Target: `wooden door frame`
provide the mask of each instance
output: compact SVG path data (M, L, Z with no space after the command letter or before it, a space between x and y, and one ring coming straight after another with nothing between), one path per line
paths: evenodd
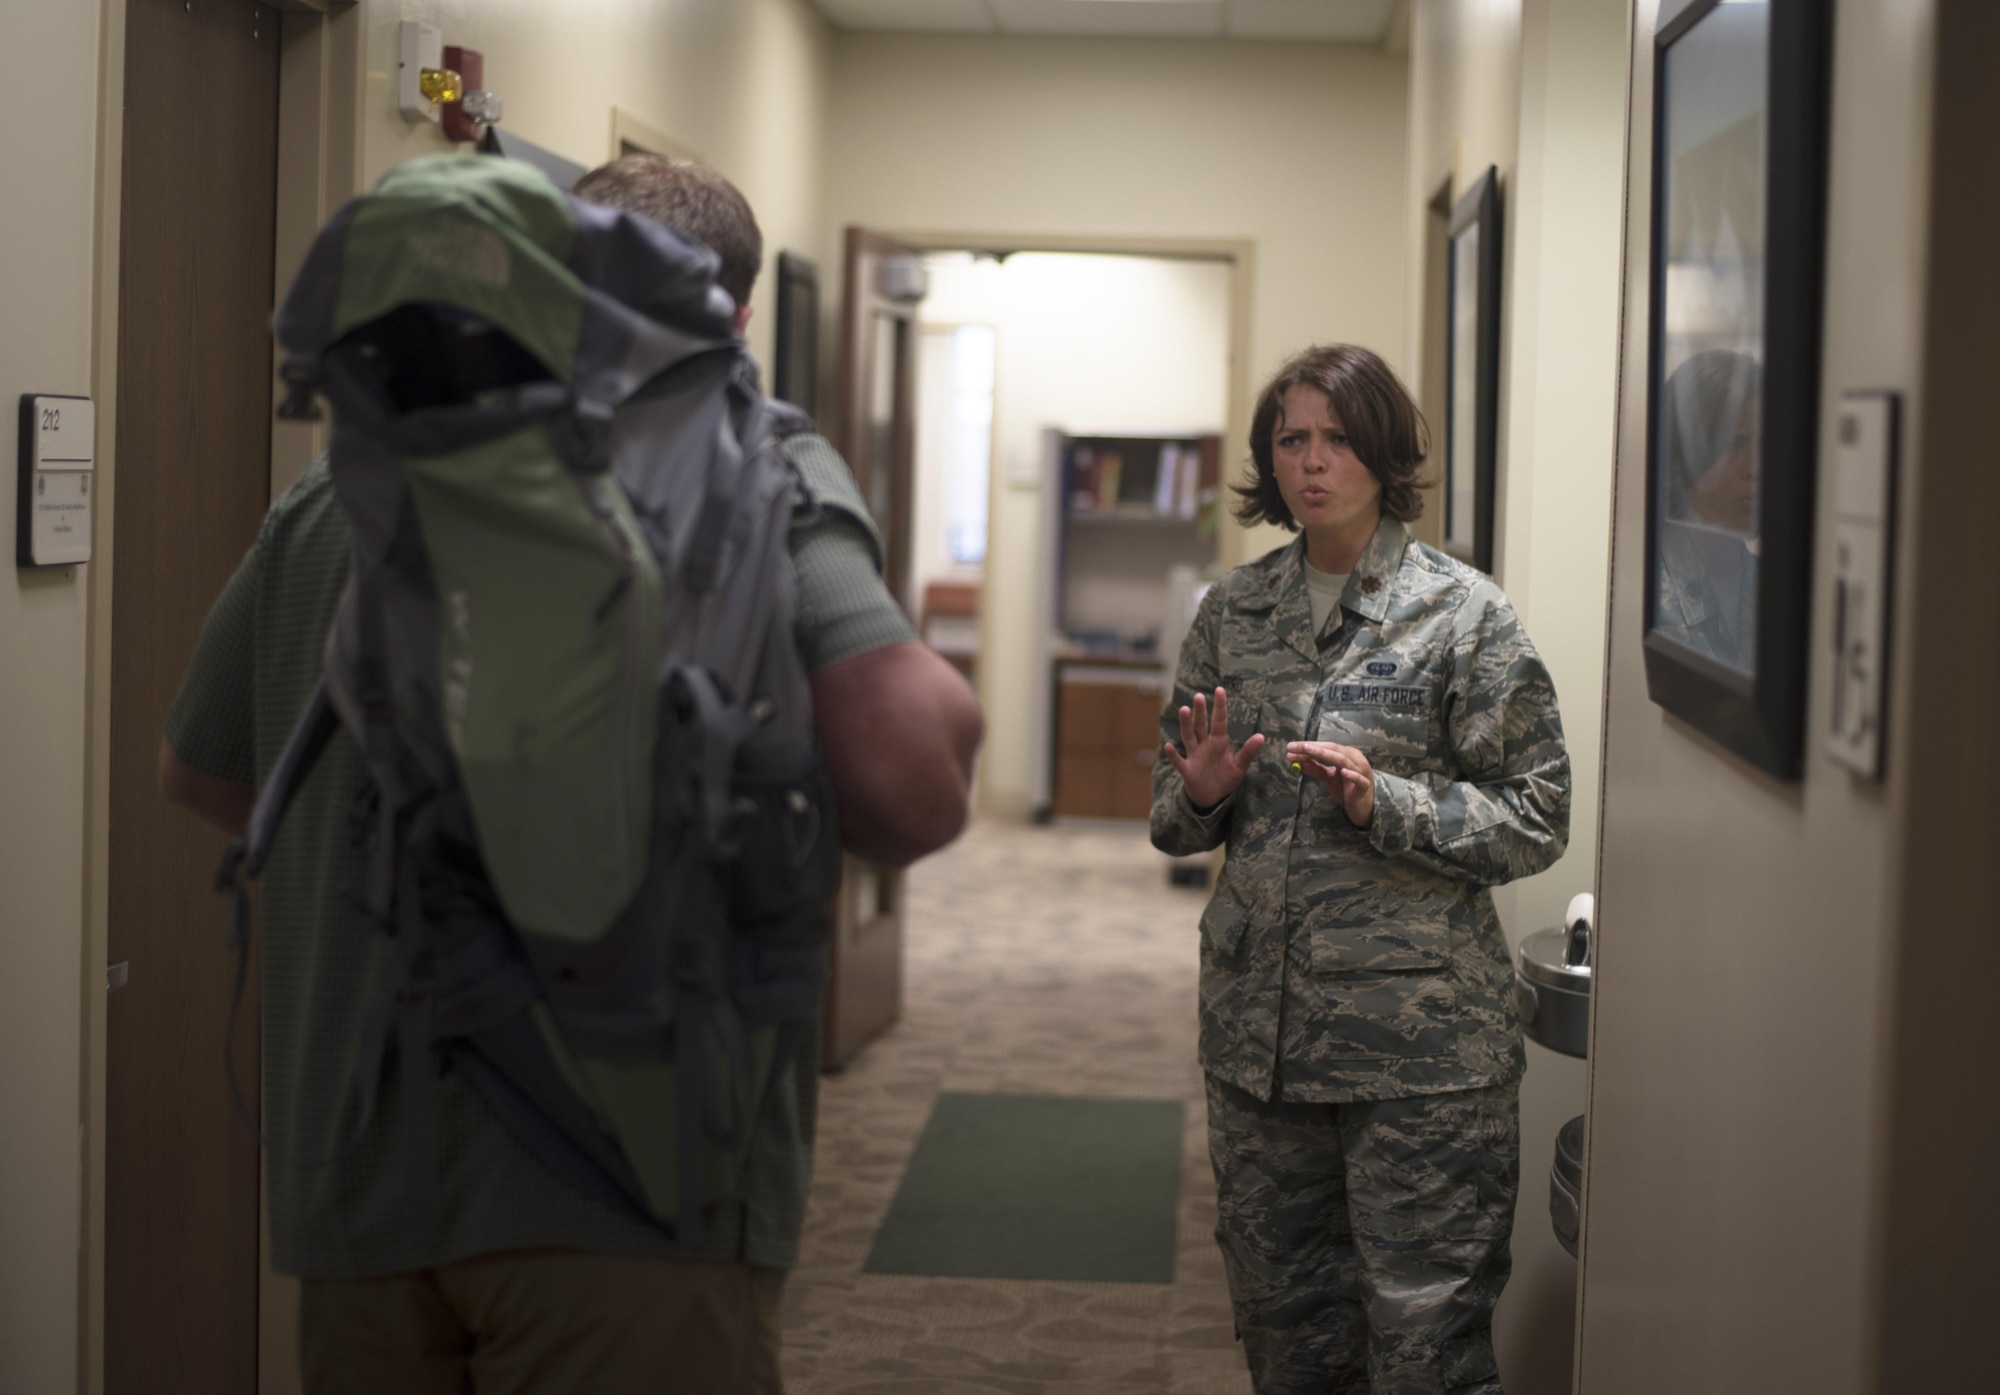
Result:
M79 1391L102 1395L105 1369L105 1141L107 1118L109 875L113 542L117 500L116 440L127 0L100 0L96 190L94 226L92 392L97 408L97 493L91 566L87 567L84 908L82 1071L83 1176L77 1332ZM288 282L316 230L360 185L360 112L365 72L361 10L348 0L264 0L268 7L282 12L275 278ZM270 1273L266 1260L260 1304L259 1391L281 1392L297 1388L292 1281ZM270 487L273 498L298 476L324 443L320 428L273 422Z
M1415 357L1417 400L1433 432L1433 453L1441 449L1441 426L1447 410L1443 398L1447 376L1449 245L1448 229L1455 189L1455 173L1447 173L1435 186L1418 217L1422 228L1418 293L1420 305ZM1417 520L1410 525L1413 537L1442 549L1443 471L1434 465L1431 482L1421 493L1426 506Z
M902 239L876 229L851 225L844 229L842 252L843 277L839 319L837 382L833 400L839 412L833 424L835 445L853 472L865 456L863 425L854 412L872 365L874 315L860 311L851 303L858 294L862 259L882 252L866 245L870 239L900 243ZM916 389L914 375L919 355L920 300L910 303L907 320L910 338L898 360L898 380L893 394L898 412L908 414L908 421L891 425L894 455L889 465L891 517L882 528L885 559L884 580L915 621L917 614L916 598L907 593L913 554ZM866 495L872 489L875 461L868 459L869 480L862 485ZM905 575L896 576L896 564L901 561Z
M916 302L890 296L876 285L872 273L915 250L867 226L847 225L841 234L842 287L837 316L837 377L831 438L852 474L871 515L886 501L888 518L875 517L883 546L883 580L914 624L920 610L910 585L914 562L916 372L921 353L921 325ZM903 869L873 865L847 852L833 915L828 982L821 1025L823 1069L843 1068L870 1042L902 1016L905 907ZM883 317L892 320L897 337L887 459L879 459L872 439L876 326Z

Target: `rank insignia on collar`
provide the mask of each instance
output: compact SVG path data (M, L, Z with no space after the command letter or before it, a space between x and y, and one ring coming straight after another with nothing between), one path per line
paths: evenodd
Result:
M1364 594L1372 596L1381 591L1382 583L1378 577L1369 576L1363 579L1361 588Z

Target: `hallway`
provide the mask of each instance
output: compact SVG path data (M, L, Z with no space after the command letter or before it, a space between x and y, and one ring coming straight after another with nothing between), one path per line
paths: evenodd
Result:
M1207 895L1168 886L1164 862L1135 827L1110 825L1043 828L988 821L974 825L959 843L914 868L909 880L906 1010L903 1022L822 1087L817 1170L797 1269L788 1285L783 1316L785 1372L790 1395L1165 1395L1234 1395L1250 1388L1230 1322L1214 1228L1214 1190L1204 1147L1201 1078L1195 1059L1196 925ZM950 1091L1184 1100L1186 1108L1175 1281L1169 1285L1026 1282L864 1274L860 1270L939 1092Z

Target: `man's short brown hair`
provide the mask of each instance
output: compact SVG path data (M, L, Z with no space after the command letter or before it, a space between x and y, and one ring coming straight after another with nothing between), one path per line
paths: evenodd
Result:
M1410 394L1378 355L1357 345L1314 345L1289 359L1259 394L1249 432L1255 474L1247 483L1232 486L1241 499L1233 512L1244 523L1268 522L1295 532L1298 526L1279 489L1273 466L1273 438L1281 423L1284 394L1294 386L1310 386L1325 393L1357 456L1382 485L1382 510L1405 523L1420 517L1424 501L1419 491L1430 482L1420 472L1429 450L1428 430Z
M748 201L731 182L706 165L649 153L630 153L588 172L572 190L580 199L648 217L709 247L722 259L717 281L740 307L747 305L761 266L764 240Z

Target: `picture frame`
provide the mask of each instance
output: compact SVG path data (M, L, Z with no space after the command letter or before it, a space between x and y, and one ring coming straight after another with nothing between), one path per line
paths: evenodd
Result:
M1819 390L1820 330L1831 21L1821 0L1666 0L1655 37L1648 304L1644 657L1650 699L1748 762L1782 779L1798 779L1803 760Z
M789 252L780 252L777 263L777 296L772 395L797 407L816 418L818 371L819 288L816 264Z
M1501 218L1497 168L1490 165L1454 204L1448 227L1447 339L1443 483L1445 552L1485 572L1492 572L1498 432L1501 260Z

